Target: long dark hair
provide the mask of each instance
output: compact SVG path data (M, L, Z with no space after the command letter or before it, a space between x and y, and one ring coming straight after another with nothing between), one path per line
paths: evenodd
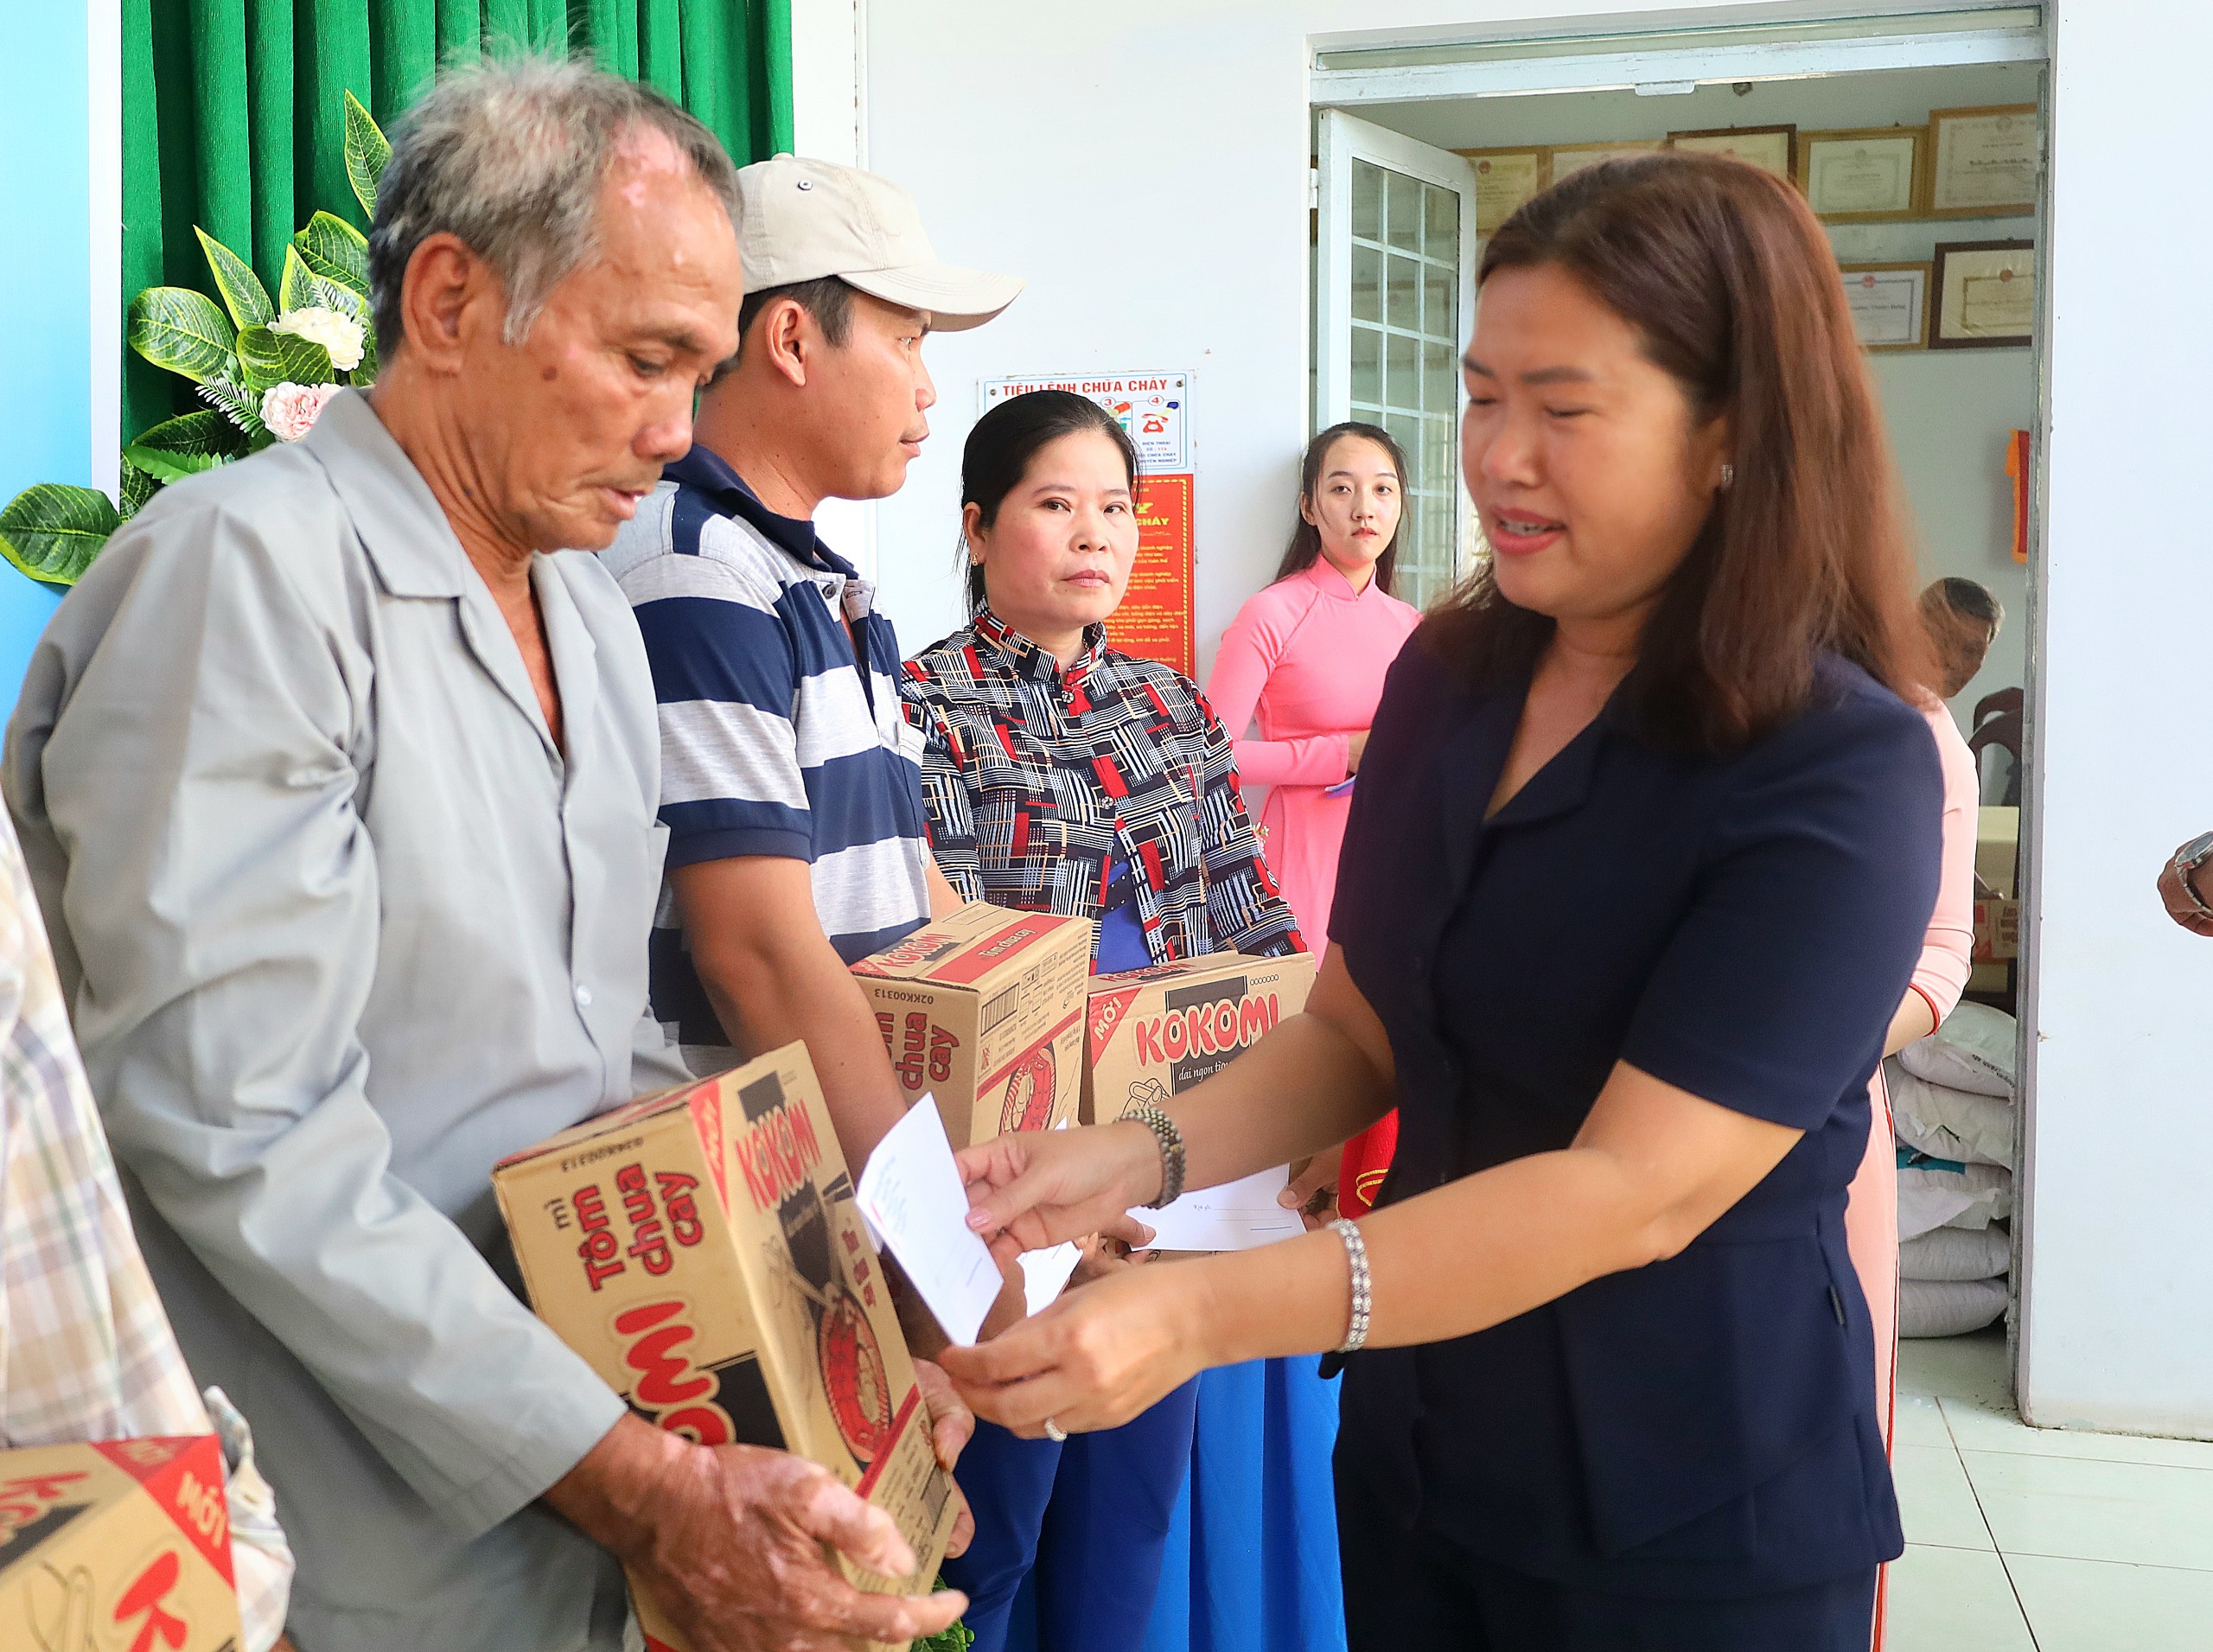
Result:
M1501 270L1552 266L1567 272L1638 332L1646 357L1679 381L1700 419L1730 416L1733 478L1649 617L1623 693L1633 726L1654 744L1711 753L1738 749L1806 707L1821 653L1841 654L1903 698L1917 700L1935 673L1914 604L1914 572L1896 469L1826 234L1805 202L1787 183L1760 169L1722 156L1672 151L1602 163L1576 173L1524 203L1489 241L1477 275L1478 288ZM1553 634L1552 620L1506 601L1485 567L1438 609L1430 641L1481 682L1502 681L1531 667Z
M1139 458L1131 437L1112 413L1086 397L1063 390L1040 390L1012 397L985 412L972 429L963 451L961 504L978 506L981 527L991 528L1006 496L1019 484L1040 450L1065 436L1087 431L1106 435L1114 443L1125 462L1133 500L1138 488ZM960 555L966 568L968 610L972 617L984 608L987 593L984 566L967 558L965 534Z
M1399 538L1406 525L1405 500L1407 467L1405 456L1395 439L1380 425L1346 420L1317 434L1308 444L1301 465L1300 501L1310 509L1314 506L1316 491L1327 456L1339 440L1355 437L1374 443L1387 455L1398 479L1401 504L1400 515L1391 539L1374 566L1374 584L1386 595L1393 594ZM1275 577L1279 582L1311 566L1323 552L1320 531L1301 511Z

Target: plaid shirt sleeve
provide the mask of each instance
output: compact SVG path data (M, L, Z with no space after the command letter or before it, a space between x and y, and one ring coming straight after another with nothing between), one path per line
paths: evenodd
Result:
M1267 867L1259 839L1245 807L1230 740L1204 695L1196 697L1202 721L1205 854L1207 903L1209 926L1221 946L1252 955L1272 956L1306 950L1294 918Z
M117 1173L69 1025L47 936L10 822L0 809L0 1446L22 1447L85 1440L203 1434L213 1427L135 1241ZM224 1441L237 1470L227 1483L234 1571L247 1652L265 1652L283 1630L293 1572L292 1559L264 1483L251 1465L251 1435L240 1419Z
M919 660L908 661L900 680L902 708L909 722L922 734L925 746L920 769L925 819L932 856L950 885L965 903L984 900L977 834L967 785L956 756L952 725L943 709L929 695L926 672Z

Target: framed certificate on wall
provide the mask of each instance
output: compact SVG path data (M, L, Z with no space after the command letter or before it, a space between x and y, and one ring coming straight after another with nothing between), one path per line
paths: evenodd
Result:
M1926 129L1894 127L1807 132L1798 135L1797 182L1817 215L1827 221L1848 222L1910 219L1918 214L1927 135Z
M1456 151L1469 161L1476 174L1476 233L1486 237L1501 226L1514 211L1544 187L1548 179L1547 152L1540 148L1469 149Z
M1929 342L1931 348L2004 348L2025 346L2032 341L2038 313L2034 242L2021 239L1936 245L1934 250L1934 323Z
M1652 152L1664 147L1661 139L1624 140L1607 143L1556 145L1550 150L1550 182L1555 182L1582 169L1610 160Z
M1789 181L1795 176L1797 128L1793 124L1670 132L1668 146L1681 150L1731 156Z
M1931 111L1929 121L1933 152L1929 205L1930 215L1939 217L1989 217L2031 214L2036 210L2042 164L2042 129L2036 104L2028 104Z
M1869 351L1882 352L1924 348L1928 343L1929 297L1934 269L1930 263L1851 263L1840 266L1846 297L1859 343Z

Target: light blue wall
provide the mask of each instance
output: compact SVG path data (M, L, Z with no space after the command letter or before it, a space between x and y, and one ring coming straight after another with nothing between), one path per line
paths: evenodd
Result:
M0 62L14 66L7 94L0 102L0 505L35 481L90 483L90 262L87 40L86 0L37 0L37 3L0 3ZM32 648L59 595L0 562L0 715L11 709Z

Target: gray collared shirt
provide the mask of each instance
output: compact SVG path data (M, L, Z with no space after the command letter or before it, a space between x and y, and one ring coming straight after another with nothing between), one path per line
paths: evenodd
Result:
M661 859L654 692L628 602L590 554L539 556L531 570L564 706L565 751L551 741L514 640L424 480L360 395L335 399L307 438L169 488L120 533L61 608L38 648L7 738L4 783L146 1253L199 1381L221 1383L250 1418L300 1562L291 1623L303 1652L445 1646L539 1651L619 1644L621 1582L610 1560L534 1501L618 1419L622 1401L518 1301L488 1175L494 1160L659 1083L678 1080L646 1015L647 947Z

